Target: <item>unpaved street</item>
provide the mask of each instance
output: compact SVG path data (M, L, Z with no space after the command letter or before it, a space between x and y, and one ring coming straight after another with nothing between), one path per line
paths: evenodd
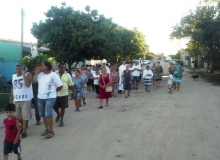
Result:
M54 125L55 136L51 139L46 139L39 134L44 130L43 125L37 126L34 124L36 120L32 120L28 130L28 137L22 140L22 154L23 160L118 160L122 159L127 160L220 160L220 96L219 98L220 87L207 83L200 79L199 81L192 81L186 68L184 75L184 82L181 86L180 91L175 91L172 95L168 94L167 81L165 77L160 88L153 87L150 93L146 92L142 83L137 91L133 91L130 98L125 99L123 95L110 99L110 106L101 110L97 108L99 105L99 100L95 98L95 93L90 90L87 100L87 105L82 107L82 112L78 113L74 112L74 108L73 101L70 101L70 106L67 110L65 120L65 126L62 128L55 124ZM4 134L4 130L1 123L1 142L3 142ZM167 69L163 69L167 71L168 63L161 63ZM6 117L3 113L0 116L1 121ZM11 154L9 159L16 159L15 155Z

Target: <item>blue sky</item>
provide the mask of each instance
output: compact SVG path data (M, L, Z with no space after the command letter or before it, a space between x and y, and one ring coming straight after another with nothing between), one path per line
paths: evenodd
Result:
M24 25L24 41L29 42L36 42L36 39L31 35L30 30L33 22L38 22L45 19L44 13L49 9L51 5L60 6L61 2L66 2L66 4L72 6L76 10L84 10L86 5L90 5L91 9L97 9L101 15L102 13L107 17L111 17L115 23L130 29L137 27L146 37L147 42L152 52L156 53L175 54L177 50L184 47L184 42L182 41L181 43L177 41L173 42L169 41L169 35L172 31L171 27L180 21L181 17L187 13L189 9L195 9L196 5L198 4L199 0L5 0L0 2L0 18L2 22L0 26L0 38L16 40L20 40L21 21L20 14L22 6L25 10Z

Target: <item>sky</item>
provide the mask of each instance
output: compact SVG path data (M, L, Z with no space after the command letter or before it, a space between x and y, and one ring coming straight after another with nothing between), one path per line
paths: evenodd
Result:
M190 9L195 9L200 0L0 0L0 17L1 21L0 30L0 38L2 39L21 40L21 8L23 8L25 12L24 23L24 41L36 43L37 41L30 32L33 22L38 22L45 19L44 13L48 11L51 6L61 6L61 2L66 2L67 6L72 6L76 10L80 10L84 11L85 6L89 5L93 9L97 9L100 14L104 14L108 18L112 18L114 22L120 25L129 29L133 29L135 27L146 36L147 43L150 47L150 51L157 53L164 53L165 55L176 54L178 49L184 48L186 42L180 41L170 41L169 36L172 31L172 26L180 22L182 16L186 15Z

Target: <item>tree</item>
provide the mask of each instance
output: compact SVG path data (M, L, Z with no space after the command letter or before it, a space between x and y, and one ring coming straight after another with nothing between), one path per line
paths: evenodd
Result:
M112 22L112 19L105 18L104 15L99 15L97 10L90 10L89 6L85 6L85 12L80 11L76 11L71 7L67 7L64 2L60 8L52 6L50 10L45 13L46 19L44 22L34 23L31 32L38 40L38 46L45 45L50 49L49 55L50 54L55 57L58 62L65 62L69 64L69 69L73 62L83 61L86 59L104 58L109 60L110 62L114 62L118 59L125 58L133 58L144 54L148 48L144 35L137 30L129 30L116 24Z
M208 58L206 59L212 60L216 58L220 59L220 55L219 53L220 49L219 40L220 35L219 30L219 17L220 9L219 11L220 2L215 0L206 0L202 2L201 2L195 11L190 10L189 14L182 18L180 24L177 25L173 27L173 31L170 36L171 38L175 38L179 39L183 38L187 38L190 40L188 41L186 50L192 57L196 58L204 56Z

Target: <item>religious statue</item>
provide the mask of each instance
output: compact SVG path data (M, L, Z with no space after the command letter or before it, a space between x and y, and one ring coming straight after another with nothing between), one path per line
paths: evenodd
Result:
M31 53L32 57L36 57L38 54L38 52L36 46L33 44L31 44Z

